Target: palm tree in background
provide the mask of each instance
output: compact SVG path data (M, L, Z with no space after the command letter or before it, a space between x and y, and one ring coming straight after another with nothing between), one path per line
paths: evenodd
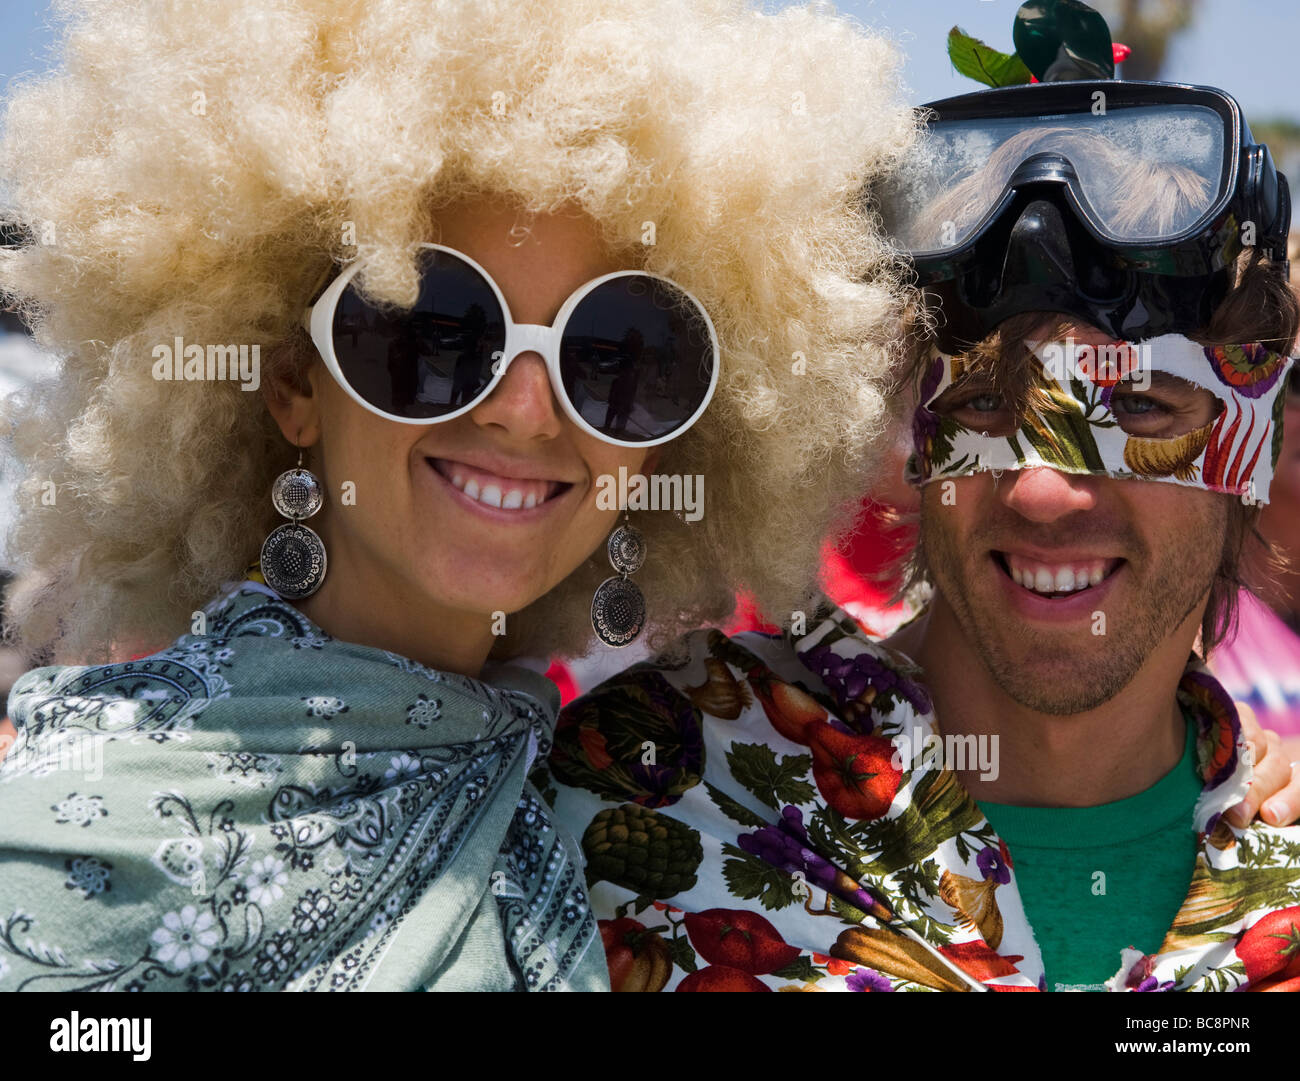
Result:
M1094 5L1106 18L1114 40L1129 46L1133 51L1123 65L1123 78L1148 81L1159 79L1172 39L1194 23L1201 0L1102 0Z
M1130 46L1132 53L1123 63L1123 78L1137 80L1157 80L1161 78L1169 49L1175 38L1194 24L1201 8L1201 0L1092 0L1091 4L1106 18L1114 41ZM1293 201L1300 192L1300 123L1286 117L1250 117L1250 126L1255 139L1268 145L1278 167L1288 178L1293 190ZM1202 82L1217 85L1215 76L1207 72Z

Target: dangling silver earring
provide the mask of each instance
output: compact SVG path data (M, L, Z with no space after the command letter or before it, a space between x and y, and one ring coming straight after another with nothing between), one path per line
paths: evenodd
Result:
M643 535L628 523L625 509L625 520L609 536L607 546L609 560L617 574L602 582L593 596L591 614L593 629L602 642L611 647L624 647L639 637L644 624L646 612L644 596L636 584L629 580L628 575L636 572L643 565L646 554L646 545Z
M292 520L275 528L266 538L261 549L260 568L266 583L284 598L299 599L312 595L324 581L327 563L325 547L319 535L301 522L317 513L323 504L324 493L318 478L302 466L303 452L299 446L298 466L277 476L270 496L277 513Z

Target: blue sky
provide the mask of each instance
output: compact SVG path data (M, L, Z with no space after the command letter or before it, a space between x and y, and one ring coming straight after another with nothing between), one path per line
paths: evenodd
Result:
M1196 24L1172 48L1163 78L1222 86L1239 99L1248 118L1289 118L1300 122L1300 97L1295 84L1293 51L1300 46L1300 5L1293 0L1202 0ZM835 6L870 25L887 31L898 40L909 57L904 75L916 103L979 88L952 71L945 53L946 32L954 23L1006 52L1011 48L1010 28L1019 0L842 0ZM19 72L44 70L52 40L48 0L0 0L0 88ZM768 9L784 6L779 0L765 0Z
M1236 96L1248 118L1290 118L1300 122L1300 98L1293 73L1297 63L1290 51L1300 47L1300 5L1294 0L1202 0L1195 23L1171 45L1162 79L1219 86ZM979 89L979 85L953 72L946 54L946 34L954 24L1002 51L1012 51L1011 28L1020 0L845 0L835 6L866 24L891 32L909 57L904 75L916 103ZM1261 52L1265 42L1272 60L1267 62Z

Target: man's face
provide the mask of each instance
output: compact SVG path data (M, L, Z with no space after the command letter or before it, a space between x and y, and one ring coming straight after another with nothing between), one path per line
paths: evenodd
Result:
M936 588L999 686L1020 705L1050 714L1079 713L1107 702L1130 682L1160 643L1200 617L1223 552L1230 496L1171 483L1070 474L1039 467L1005 472L996 481L990 472L926 484L922 493L921 540ZM1124 429L1158 438L1212 420L1218 403L1207 391L1155 381L1147 392L1117 390L1113 407ZM945 409L968 428L995 430L1011 422L1001 400L977 387L963 387Z

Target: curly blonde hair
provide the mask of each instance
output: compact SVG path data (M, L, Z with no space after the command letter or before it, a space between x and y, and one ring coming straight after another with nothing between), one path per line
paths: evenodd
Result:
M639 577L660 642L685 628L726 618L740 589L778 621L807 600L825 535L846 525L886 426L884 379L895 358L898 317L909 296L903 270L856 196L909 145L916 123L898 88L899 55L893 44L840 16L798 8L764 15L739 0L478 0L225 0L218 4L65 0L61 65L10 92L0 162L11 196L7 216L28 228L34 242L0 257L0 288L61 365L56 379L8 402L3 433L25 470L8 551L20 574L9 596L13 638L32 658L105 659L170 640L228 579L239 578L278 519L267 496L273 478L297 459L260 398L231 382L175 383L152 378L154 346L173 341L260 345L264 374L296 378L317 358L298 322L313 287L332 263L366 260L360 284L372 301L410 306L418 295L414 244L428 237L435 209L465 194L507 193L533 214L574 206L598 220L612 249L692 290L713 315L723 351L719 389L704 419L665 450L658 472L707 475L708 513L692 524L665 513L646 520L649 559ZM600 552L517 617L497 653L574 653L588 646L590 593L607 571Z

